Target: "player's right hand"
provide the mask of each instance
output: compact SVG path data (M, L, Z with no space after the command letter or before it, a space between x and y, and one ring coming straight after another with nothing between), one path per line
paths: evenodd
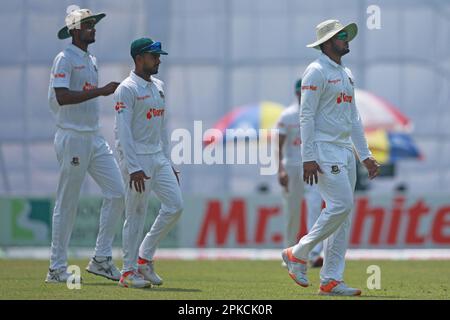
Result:
M111 82L101 88L103 97L104 96L107 96L115 92L115 91L120 84L119 82Z
M278 179L281 186L285 188L286 192L289 192L288 187L288 176L286 172L287 171L281 170L278 174Z
M308 161L303 163L303 179L305 183L312 185L315 183L318 183L318 172L323 174L323 172L319 166L316 161Z
M130 180L129 185L130 189L133 189L133 185L134 183L135 190L140 193L144 192L145 190L145 180L147 180L151 178L149 176L148 178L143 170L139 170L141 171L134 172L130 174Z

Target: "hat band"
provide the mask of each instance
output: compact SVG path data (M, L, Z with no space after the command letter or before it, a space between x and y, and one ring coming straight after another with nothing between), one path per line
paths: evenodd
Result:
M74 21L69 25L67 25L67 27L69 30L76 29L80 29L81 27L81 23L88 22L86 21L93 20L95 23L96 19L91 16L87 16L89 17L82 18L76 21Z

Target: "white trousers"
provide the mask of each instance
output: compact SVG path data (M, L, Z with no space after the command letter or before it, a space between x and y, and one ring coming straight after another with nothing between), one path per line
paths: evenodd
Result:
M288 176L288 193L283 187L283 194L284 224L285 231L284 244L285 247L290 247L294 245L298 242L298 238L300 227L300 209L304 194L304 186L303 182L300 178L302 167L298 166L285 165L285 170Z
M99 133L84 133L71 130L58 129L55 135L54 145L58 161L61 169L58 184L52 224L52 236L50 268L55 269L67 266L67 250L76 216L80 192L86 173L89 173L100 187L104 198L100 213L99 231L95 249L95 256L112 256L112 245L118 221L123 213L125 189L118 165L108 144Z
M305 191L304 196L306 202L307 210L307 231L311 230L313 226L318 219L322 209L322 198L318 187L315 183L314 185L304 184ZM309 260L313 261L319 257L322 253L323 247L323 241L317 243L317 244L311 251L309 255ZM301 178L303 182L303 177L301 177Z
M307 228L310 230L320 214L321 211L322 201L318 187L315 185L312 186L303 184L303 168L301 165L297 166L291 165L285 165L285 169L288 176L288 191L287 193L283 187L283 200L285 235L284 241L285 247L291 247L298 243L298 235L300 227L300 210L302 201L304 196L307 206ZM323 247L322 242L319 242L310 253L310 260L313 260L320 256Z
M122 272L137 270L137 262L138 256L147 260L152 260L159 243L173 227L181 215L183 208L183 202L180 188L169 161L162 152L145 155L138 155L139 162L145 173L150 179L145 181L145 192L139 194L134 187L130 190L129 183L129 175L125 168L125 163L123 159L123 155L119 151L119 158L124 178L126 191L125 210L125 220L123 228L123 254L124 260ZM161 202L161 207L157 216L150 230L147 234L139 247L139 244L142 238L145 220L151 191L153 191Z
M323 209L318 219L311 229L308 234L304 236L294 248L293 253L298 259L306 260L311 250L321 241L325 240L324 245L324 265L321 270L320 277L322 282L331 279L339 281L343 281L343 277L345 265L345 255L348 245L348 241L351 223L351 216L354 203L354 194L356 179L356 167L355 156L351 150L329 143L317 143L316 148L318 159L318 163L324 174L320 174L318 183L321 194L326 204L326 208Z

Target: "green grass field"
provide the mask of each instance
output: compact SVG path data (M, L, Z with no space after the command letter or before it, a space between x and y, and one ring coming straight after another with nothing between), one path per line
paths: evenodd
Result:
M147 289L128 289L119 287L117 283L86 273L84 269L88 261L84 260L69 261L69 263L79 265L82 270L83 283L80 290L69 290L65 284L46 284L44 281L49 261L37 260L0 260L0 299L146 299L150 300L167 299L173 300L244 299L278 300L305 299L450 299L450 261L347 261L345 280L350 285L363 289L363 296L359 298L323 297L317 295L319 274L319 269L310 269L309 275L312 286L303 288L295 284L288 275L286 269L282 268L279 261L252 261L246 260L224 261L205 261L163 260L157 261L156 268L165 281L164 286ZM367 290L367 268L371 265L378 265L381 269L381 290Z

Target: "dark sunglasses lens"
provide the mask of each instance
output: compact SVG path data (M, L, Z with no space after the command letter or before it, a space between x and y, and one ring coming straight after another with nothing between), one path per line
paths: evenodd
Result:
M337 35L337 39L342 40L347 40L348 36L347 32L343 31L345 32L342 32Z

